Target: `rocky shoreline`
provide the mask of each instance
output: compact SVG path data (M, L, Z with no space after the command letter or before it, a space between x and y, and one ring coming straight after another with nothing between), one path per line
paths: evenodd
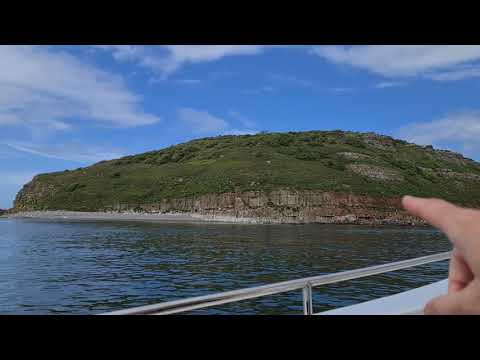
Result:
M218 214L216 215L210 215L191 213L165 213L119 212L86 212L64 211L29 211L10 214L3 216L4 218L19 219L55 220L92 221L134 221L155 222L198 223L241 224L333 224L356 225L397 225L420 226L427 225L419 219L409 218L407 222L402 219L390 219L386 218L374 219L359 219L352 215L318 218L313 221L285 221L285 219L273 218L254 218L236 217Z
M54 219L67 218L71 219L104 220L132 220L155 221L235 223L252 224L348 224L371 225L424 225L421 220L410 215L403 210L399 198L376 197L356 195L345 193L285 190L278 190L269 192L237 192L218 194L207 194L191 198L167 199L151 204L118 204L107 209L101 209L90 212L70 211L48 211L16 206L11 212L11 217L18 217Z
M202 222L205 220L186 214L175 213L165 214L139 213L133 212L89 212L61 211L57 210L55 211L29 211L10 214L4 217L12 219L28 219L51 220L63 220L96 221L137 221L160 222L180 222L184 223L195 222Z

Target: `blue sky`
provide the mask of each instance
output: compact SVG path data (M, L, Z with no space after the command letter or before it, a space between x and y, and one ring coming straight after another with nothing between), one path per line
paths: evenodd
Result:
M161 148L195 138L225 134L243 134L264 131L290 131L339 129L357 131L373 131L421 144L427 144L460 152L480 161L480 107L478 103L480 67L480 46L268 46L250 45L110 46L0 46L0 208L9 208L17 191L36 174L86 166L98 161Z

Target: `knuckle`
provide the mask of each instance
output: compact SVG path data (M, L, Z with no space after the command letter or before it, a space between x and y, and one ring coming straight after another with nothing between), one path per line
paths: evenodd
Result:
M439 314L439 310L438 305L436 301L432 300L425 305L424 312L427 315L434 315Z

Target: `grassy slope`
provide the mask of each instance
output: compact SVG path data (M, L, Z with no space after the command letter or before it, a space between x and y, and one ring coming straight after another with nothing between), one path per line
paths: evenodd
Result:
M227 136L197 140L165 149L110 161L105 161L86 168L63 172L39 175L35 181L52 184L58 189L54 196L37 204L39 209L97 210L119 203L152 203L163 198L181 198L198 194L256 190L291 189L308 189L324 191L338 191L377 196L400 196L406 193L424 196L437 196L464 204L471 204L472 199L480 199L480 182L467 180L455 185L453 179L420 170L418 166L434 169L449 169L453 171L480 175L480 164L470 161L454 162L443 159L440 153L430 148L424 148L386 137L381 138L388 146L384 149L367 143L365 134L336 132L314 132L262 134L251 136ZM345 168L348 163L372 164L401 171L404 181L377 181L355 174ZM369 155L370 159L352 161L338 155L339 152L351 152Z

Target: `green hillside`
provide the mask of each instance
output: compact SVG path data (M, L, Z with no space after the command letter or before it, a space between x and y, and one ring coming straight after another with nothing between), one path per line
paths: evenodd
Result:
M15 203L16 210L52 210L56 209L88 211L101 210L112 207L119 203L138 204L149 204L167 198L191 197L199 194L290 189L344 192L379 197L397 197L406 194L440 197L462 204L480 205L480 164L455 153L435 150L431 147L421 147L388 137L369 133L356 133L337 131L324 132L311 131L291 133L267 133L255 135L227 136L200 139L168 148L110 161L104 161L88 167L74 170L39 175L18 194Z

